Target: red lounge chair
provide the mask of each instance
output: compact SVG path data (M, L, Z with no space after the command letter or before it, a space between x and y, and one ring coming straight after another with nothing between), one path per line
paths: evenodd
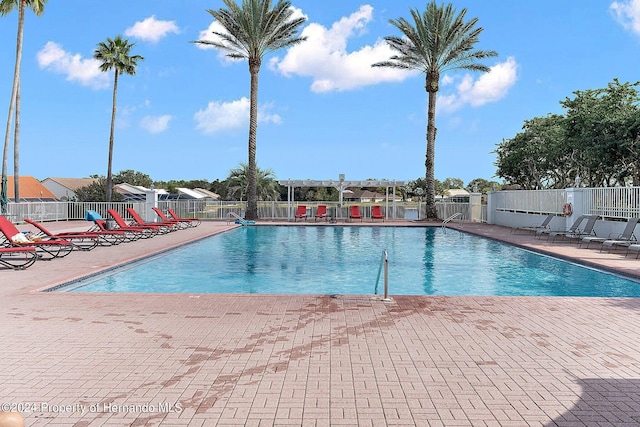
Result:
M305 205L299 205L297 208L297 212L296 210L294 221L300 218L304 218L306 222L307 216L307 210Z
M0 216L0 229L6 240L5 246L12 247L30 247L37 250L38 259L49 260L55 258L61 258L71 253L73 246L71 242L67 240L53 238L39 241L16 241L14 238L20 235L24 236L24 234L15 227L16 226L4 216Z
M177 228L182 229L186 228L191 227L189 221L177 220L167 217L160 209L156 207L152 207L153 210L157 215L160 219L162 223L168 223L173 222Z
M140 237L145 238L149 238L154 236L160 233L160 227L156 226L131 226L127 224L117 211L110 209L107 212L113 219L116 223L117 227L114 229L118 230L135 232L139 233ZM104 226L104 222L102 225Z
M383 223L385 218L385 217L381 210L381 206L373 206L372 209L371 214L371 218L373 222L376 219L382 219Z
M316 211L315 218L314 220L317 220L319 218L324 218L326 221L327 215L327 207L324 205L319 205Z
M178 221L156 222L145 222L136 211L132 208L126 208L127 212L130 214L133 219L133 223L129 224L131 226L144 226L148 225L161 227L161 229L167 229L164 231L174 231L178 229L176 225Z
M34 233L35 237L46 240L51 239L61 239L68 240L71 242L75 249L88 251L98 246L100 236L94 233L86 232L70 232L55 234L46 229L43 225L27 218L25 218L25 222L29 223L38 229L40 233Z
M199 218L183 218L177 215L173 210L173 209L170 208L167 210L170 216L175 220L187 223L190 227L195 227L199 225L200 225L201 221Z
M25 217L25 221L37 228L40 232L36 234L36 237L65 239L71 241L78 249L88 250L92 249L98 245L105 246L109 246L116 245L123 242L124 239L121 232L112 232L94 231L90 230L79 232L66 232L54 233L50 231L42 224Z
M28 267L34 264L38 257L35 247L2 247L0 250L0 264L13 269L18 270L26 269Z
M361 213L360 212L360 207L358 206L351 206L349 213L350 220L351 219L360 219L361 223L363 218L363 217Z
M85 220L93 222L94 226L87 232L94 232L100 234L103 239L100 244L105 240L110 240L112 245L118 244L124 242L130 242L138 240L144 236L139 232L137 230L133 231L110 229L107 228L105 219L97 212L93 210L86 210Z

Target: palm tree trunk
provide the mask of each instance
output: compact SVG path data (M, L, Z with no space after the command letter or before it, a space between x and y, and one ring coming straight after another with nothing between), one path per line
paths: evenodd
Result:
M256 161L257 141L258 87L258 77L260 66L260 59L249 59L249 65L251 78L250 87L250 117L249 130L248 153L248 181L247 204L247 209L245 213L245 219L254 220L258 218L257 205L257 170Z
M435 125L436 101L436 94L438 90L438 85L439 75L436 73L431 73L427 72L427 84L426 89L428 93L428 110L427 133L426 137L427 141L425 165L426 173L425 177L426 189L426 216L428 219L437 218L437 211L435 201L435 178L434 174L435 156L435 144L437 129Z
M24 12L26 5L26 0L21 0L19 6L19 12L18 27L16 47L16 58L12 91L9 109L3 150L2 171L2 176L0 192L0 207L3 214L7 212L8 197L7 184L7 176L9 148L11 127L15 104L18 92L22 47L22 38L24 22Z
M118 70L119 69L115 68L114 80L114 84L112 106L112 113L110 129L109 147L108 154L108 163L106 183L106 201L111 203L112 191L112 160L113 156L114 136L114 132L116 113L116 99L118 80Z
M19 145L20 137L19 139L20 127L20 101L21 97L20 90L20 78L18 78L18 88L16 97L14 138L14 201L19 204L20 200L19 177Z

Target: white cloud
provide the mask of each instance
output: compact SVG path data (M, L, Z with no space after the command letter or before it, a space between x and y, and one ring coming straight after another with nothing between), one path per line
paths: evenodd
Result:
M250 102L248 98L243 97L238 100L227 102L221 102L213 101L209 102L206 108L195 113L194 118L197 123L196 128L205 134L215 134L220 132L229 131L246 128L248 126ZM273 105L263 105L258 107L258 121L279 124L283 121L279 115L270 113Z
M168 127L169 123L172 118L172 115L163 115L161 116L146 116L141 120L140 125L142 128L153 134L164 132Z
M616 19L625 29L637 34L640 35L640 0L621 0L612 2L610 6L610 10L614 15Z
M108 74L100 71L99 66L100 62L92 58L88 59L83 59L81 55L68 53L58 44L50 41L37 53L37 61L40 68L60 74L66 75L66 80L79 82L82 85L91 87L95 89L102 89L110 86L110 78Z
M152 16L141 21L136 22L133 26L125 30L125 35L134 37L148 42L155 43L157 42L171 32L172 33L179 34L179 29L174 21L167 21L157 20L153 14Z
M438 96L438 108L448 111L453 111L458 109L465 105L469 105L476 107L502 99L517 80L517 63L513 57L509 57L505 62L499 63L492 67L490 72L481 74L475 80L470 74L466 74L460 78L444 76L442 80L450 84L454 82L459 82L455 87L455 93L443 93Z
M329 29L317 23L311 23L304 28L301 34L307 37L306 41L289 49L283 59L273 58L270 65L286 76L293 75L311 76L313 80L311 91L321 92L351 90L387 81L401 81L416 74L398 69L371 67L373 63L388 60L393 54L386 42L380 38L373 46L366 45L355 51L347 52L347 44L349 39L366 31L366 26L373 18L373 8L369 5L363 5L356 12L335 22Z

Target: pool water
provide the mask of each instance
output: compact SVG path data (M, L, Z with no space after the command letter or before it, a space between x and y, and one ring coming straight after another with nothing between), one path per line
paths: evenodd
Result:
M235 293L256 294L373 294L384 248L388 251L389 267L389 294L395 295L595 296L610 297L640 297L640 283L617 276L545 256L456 230L428 227L259 226L238 228L84 281L62 288L66 291L85 292ZM382 274L377 293L383 292Z

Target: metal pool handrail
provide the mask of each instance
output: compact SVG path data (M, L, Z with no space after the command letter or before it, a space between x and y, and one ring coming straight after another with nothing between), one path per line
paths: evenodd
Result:
M248 225L247 221L234 212L229 212L227 215L227 217L233 217L237 219L243 226L247 226Z
M374 292L377 296L378 292L378 286L381 274L384 266L384 295L383 300L386 301L388 300L388 254L386 249L382 251L382 255L378 271Z
M442 227L445 228L446 224L450 222L454 219L462 216L462 213L458 212L453 214L444 220L442 224ZM460 224L462 224L462 218L460 218Z

